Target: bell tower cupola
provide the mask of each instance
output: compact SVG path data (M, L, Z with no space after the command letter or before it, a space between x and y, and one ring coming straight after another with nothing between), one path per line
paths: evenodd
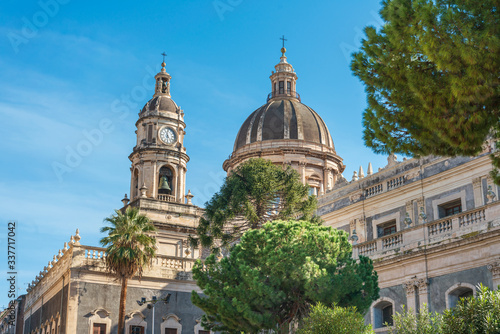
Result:
M185 190L187 164L189 157L183 144L185 132L184 111L172 100L170 88L171 75L166 71L165 54L164 52L160 71L155 76L155 90L153 96L139 112L139 117L136 123L136 132L137 140L136 145L129 157L132 163L131 172L131 181L130 198L132 202L139 198L147 198L167 202L185 203L186 188Z
M156 81L155 88L155 92L154 97L159 96L165 96L170 98L170 82L171 78L170 74L167 73L165 68L166 64L164 58L161 64L161 70L155 77ZM163 57L167 56L165 55L167 54L163 53Z

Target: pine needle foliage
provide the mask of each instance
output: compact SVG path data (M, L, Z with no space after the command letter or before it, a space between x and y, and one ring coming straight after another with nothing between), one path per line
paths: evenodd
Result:
M366 37L362 42L361 50L353 55L351 70L364 83L367 95L368 106L363 115L364 135L365 144L378 153L399 153L416 156L431 154L445 156L470 156L481 152L483 143L498 125L500 117L499 99L500 47L500 21L498 0L383 0L380 14L386 24L378 31L372 27L365 28ZM500 166L500 161L496 161L496 166Z
M299 173L289 166L285 167L274 165L270 160L255 158L244 162L228 175L220 190L206 203L204 216L200 220L197 229L197 235L190 238L191 244L196 247L200 244L205 248L210 248L215 252L227 247L238 240L246 230L261 228L266 222L278 219L286 219L295 218L313 220L320 223L319 217L313 218L313 213L316 208L317 201L315 196L308 196L309 187L301 183Z
M204 262L198 261L193 268L193 276L204 295L192 292L192 302L203 310L202 325L208 329L225 333L258 333L262 330L273 330L277 333L288 333L291 324L300 320L308 313L310 306L320 302L326 305L336 304L343 307L354 306L361 312L366 311L374 300L378 298L378 277L369 258L362 256L358 262L351 259L352 249L345 232L305 221L275 221L263 225L261 229L249 230L241 237L241 241L232 248L228 257L217 258L215 254L208 256Z

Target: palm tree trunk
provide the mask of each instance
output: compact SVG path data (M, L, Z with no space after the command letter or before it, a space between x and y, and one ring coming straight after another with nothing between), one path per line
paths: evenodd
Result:
M127 278L122 276L121 285L120 301L119 308L118 330L118 334L125 334L125 308L126 304L127 288Z

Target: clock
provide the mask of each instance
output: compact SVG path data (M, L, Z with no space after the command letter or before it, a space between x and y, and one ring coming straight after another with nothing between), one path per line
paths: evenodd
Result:
M168 145L171 145L175 143L177 139L177 136L175 131L171 128L167 127L164 127L160 130L159 135L159 136L162 142Z

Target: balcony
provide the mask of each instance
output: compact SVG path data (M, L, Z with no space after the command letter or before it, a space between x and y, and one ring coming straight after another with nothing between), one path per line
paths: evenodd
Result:
M192 276L191 271L196 260L196 258L190 257L178 257L172 256L158 255L150 261L151 266L147 268L144 273L144 277L161 277L169 279L184 280L192 280ZM105 248L100 247L86 246L82 245L77 248L75 247L78 251L75 257L74 262L84 266L89 269L99 272L106 272L105 260L106 256Z
M161 201L170 202L176 202L175 199L176 198L172 195L164 194L158 194L157 199Z
M411 252L424 246L429 247L440 245L444 242L451 242L491 231L500 229L500 200L492 203L448 217L404 229L396 233L360 243L353 246L353 257L356 258L360 255L368 256L373 259L379 259L391 256L395 256Z
M275 97L291 97L295 98L299 100L300 103L301 99L300 96L297 92L293 91L282 92L284 91L280 92L273 92L269 93L267 98L267 102L271 99Z

